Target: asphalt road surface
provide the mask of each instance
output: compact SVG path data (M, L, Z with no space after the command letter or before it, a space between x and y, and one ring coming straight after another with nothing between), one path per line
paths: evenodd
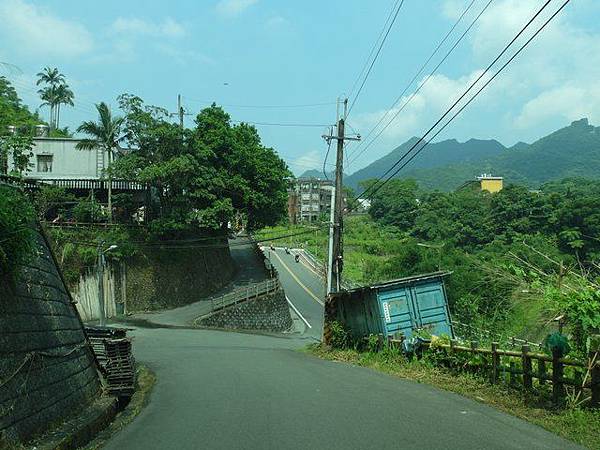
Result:
M316 300L321 284L317 277L282 251L279 259L272 257L289 298L313 328L306 327L303 335L292 333L275 336L177 328L138 328L133 332L135 357L156 372L157 382L149 403L136 419L107 443L107 449L381 449L568 449L577 447L537 427L474 401L425 385L392 377L364 368L317 359L298 350L320 336L322 325L322 307Z

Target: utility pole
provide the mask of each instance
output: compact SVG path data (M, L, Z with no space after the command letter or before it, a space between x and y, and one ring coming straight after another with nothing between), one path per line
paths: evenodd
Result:
M184 125L184 109L181 102L181 94L178 94L178 111L180 127L183 131Z
M353 137L345 136L345 120L347 113L347 107L348 99L344 99L343 103L344 107L344 112L342 117L338 118L337 127L337 136L329 135L322 136L326 141L337 140L336 168L335 173L335 186L333 192L332 204L333 208L332 215L329 250L330 251L328 265L328 294L341 291L341 275L343 268L343 244L342 240L343 232L343 164L344 140L360 140L360 135Z

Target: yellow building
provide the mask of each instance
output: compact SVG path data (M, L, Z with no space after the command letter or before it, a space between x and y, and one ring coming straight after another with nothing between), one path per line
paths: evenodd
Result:
M480 182L480 189L493 193L501 191L503 188L503 177L493 176L490 174L483 174L476 179Z

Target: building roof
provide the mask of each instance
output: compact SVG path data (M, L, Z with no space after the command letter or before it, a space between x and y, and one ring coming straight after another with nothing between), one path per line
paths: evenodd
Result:
M387 281L380 283L368 286L364 286L348 290L347 293L353 293L368 290L378 289L400 285L418 282L436 278L443 278L450 275L453 272L447 271L437 271L430 273L422 274L405 277Z

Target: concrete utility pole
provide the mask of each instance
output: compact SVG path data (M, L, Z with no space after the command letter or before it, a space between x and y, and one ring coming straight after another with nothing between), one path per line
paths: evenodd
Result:
M183 131L184 125L184 109L181 102L181 94L178 94L178 111L180 127Z
M335 178L335 187L333 193L333 207L329 249L330 251L328 265L328 294L341 291L341 275L343 268L343 245L342 241L343 229L343 162L344 140L360 140L360 136L354 137L349 137L345 135L345 120L347 113L347 107L348 99L344 99L344 112L342 117L338 119L337 128L337 136L329 135L323 136L326 141L337 140L337 148Z

